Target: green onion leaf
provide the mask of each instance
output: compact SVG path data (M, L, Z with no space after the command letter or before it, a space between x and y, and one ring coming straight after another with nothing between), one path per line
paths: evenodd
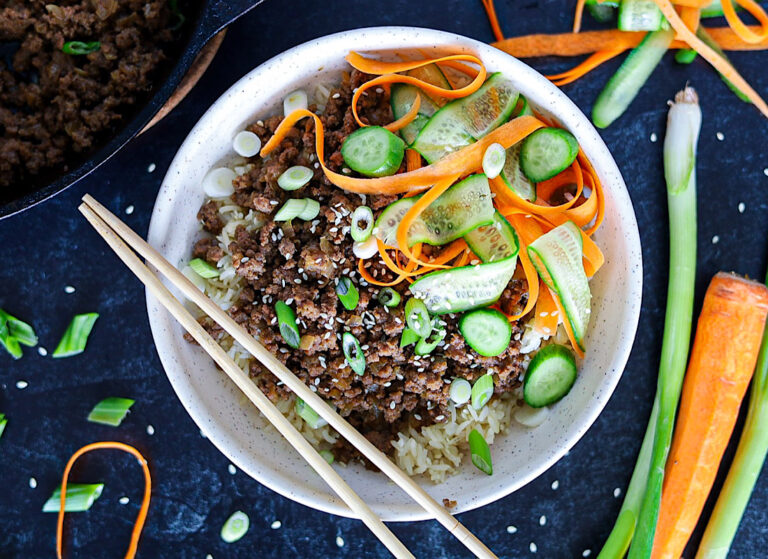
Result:
M489 446L480 432L474 429L469 434L468 439L470 447L471 459L472 463L481 471L488 475L492 475L493 471L491 455Z
M0 413L0 436L1 438L7 423L7 419L3 413Z
M118 427L127 414L130 408L135 402L133 399L129 399L116 397L109 397L97 403L86 419L90 422L97 423Z
M178 0L169 0L169 6L172 13L176 19L176 22L169 28L173 31L176 31L183 25L186 20L186 18L180 10L178 6Z
M315 219L319 214L320 206L319 202L309 198L305 198L306 206L302 212L298 214L298 218L304 221L309 221Z
M14 359L18 359L22 357L23 354L21 348L17 339L10 335L9 327L7 321L1 318L0 319L0 343Z
M65 512L83 512L88 510L92 505L101 495L104 487L104 483L94 484L88 484L68 483L66 489ZM53 512L58 513L60 508L61 492L61 487L59 486L45 503L42 509L43 512Z
M307 404L303 399L296 397L294 408L296 412L307 424L310 428L315 429L327 425L327 421L318 415L316 411Z
M217 267L200 258L195 258L189 262L189 266L196 274L205 279L209 279L218 277L220 273Z
M221 539L227 543L233 543L241 539L248 531L250 522L247 514L241 511L236 511L228 518L222 527L220 535L221 535Z
M406 347L419 341L420 337L418 333L406 326L403 330L401 335L400 344L400 348Z
M406 324L422 338L426 338L430 333L432 329L432 323L429 316L428 310L425 304L421 299L411 298L406 302L405 309Z
M342 337L342 348L347 362L355 373L360 376L364 375L366 364L365 356L359 342L355 336L349 332L345 332Z
M289 221L299 216L306 208L308 199L304 198L299 199L288 199L273 217L273 221Z
M348 310L353 310L357 307L359 300L359 293L356 287L348 277L345 276L340 278L335 289L341 303Z
M487 404L493 394L494 388L493 376L490 374L485 374L476 380L471 391L471 404L477 411Z
M319 452L319 454L329 463L327 464L331 464L334 462L335 458L333 454L330 450L324 449Z
M77 41L69 41L64 43L61 50L66 54L73 55L85 55L90 54L99 50L102 44L98 41L87 42Z
M6 321L8 329L8 333L21 344L31 347L37 346L38 338L32 326L24 322L0 309L0 322Z
M55 358L61 358L73 356L82 353L85 349L88 338L95 323L99 316L98 313L87 313L74 316L52 356Z
M282 301L278 301L275 305L275 309L279 325L280 332L286 344L298 350L300 343L300 335L297 324L297 319L295 313L292 308Z
M438 323L439 319L436 317L432 319L432 330L428 337L420 338L416 344L414 351L417 355L428 355L433 351L446 336L446 331L443 326Z
M302 187L312 179L314 172L308 167L298 165L289 168L280 175L277 180L279 186L284 190L289 191L296 190Z
M383 305L387 307L395 307L401 302L401 297L399 293L395 290L389 287L384 287L378 292L377 297L378 301Z
M675 60L680 64L690 64L695 60L697 56L697 52L693 49L678 49L675 55Z
M352 213L351 222L351 228L350 232L354 241L363 242L367 240L371 235L374 224L374 218L372 210L367 206L360 206Z
M462 405L468 402L471 396L471 384L465 379L458 377L451 382L449 393L450 399L457 405Z

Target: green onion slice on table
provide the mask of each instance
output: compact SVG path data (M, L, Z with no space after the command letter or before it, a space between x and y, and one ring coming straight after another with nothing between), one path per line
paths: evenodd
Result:
M65 512L83 512L88 510L92 505L101 495L104 487L104 483L94 484L90 484L68 483L66 489ZM61 488L59 485L54 491L50 498L43 504L42 512L49 512L58 513L60 509L61 493Z
M395 307L401 302L401 297L399 293L395 290L390 287L384 287L378 292L377 296L377 300L383 305L387 307Z
M101 46L101 43L97 41L86 42L78 41L69 41L64 43L61 50L66 54L73 55L85 55L93 53L99 50Z
M0 436L1 438L7 423L7 419L3 413L0 413Z
M32 326L11 315L0 309L0 322L6 321L9 334L21 344L30 347L36 346L38 342L38 338Z
M278 301L275 305L275 309L279 326L280 333L286 344L296 349L300 347L300 335L297 324L297 319L295 313L292 308L282 301Z
M471 405L477 410L479 410L488 403L493 394L494 386L493 376L490 374L485 374L476 380L471 390Z
M250 522L247 514L241 511L236 511L227 519L221 529L221 539L227 543L233 543L241 539L248 531Z
M55 358L62 358L77 355L84 351L91 331L100 314L96 313L87 313L74 316L52 356Z
M470 447L471 461L481 471L488 475L492 475L493 471L491 455L489 446L482 435L477 429L473 429L469 434L468 439Z
M352 369L357 375L361 376L365 373L366 361L365 356L359 342L355 336L349 332L345 332L342 337L342 348L347 362Z
M135 402L133 399L129 399L117 397L108 397L98 403L89 414L87 418L88 422L98 423L118 427L127 414L130 408Z
M349 277L343 276L345 277L340 278L336 286L335 290L342 305L348 310L353 310L357 307L359 300L359 292Z

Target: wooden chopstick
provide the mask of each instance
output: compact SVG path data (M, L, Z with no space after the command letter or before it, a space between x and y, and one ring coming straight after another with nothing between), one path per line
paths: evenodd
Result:
M395 464L308 387L252 336L151 246L113 214L87 193L82 200L132 248L150 263L191 301L216 322L269 370L295 394L301 398L369 460L427 511L476 556L483 559L498 559L495 555L474 535Z
M84 204L78 208L118 256L189 333L282 435L379 539L397 559L416 559L381 520L291 423L271 402L248 376L172 294L155 274L151 271L104 221L88 206Z

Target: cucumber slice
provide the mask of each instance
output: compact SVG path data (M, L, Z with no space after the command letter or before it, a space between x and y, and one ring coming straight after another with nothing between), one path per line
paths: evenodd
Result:
M530 363L525 376L523 391L524 400L531 408L541 408L561 400L571 389L576 380L577 370L573 353L563 345L551 344L539 350Z
M511 340L512 330L508 320L504 314L497 310L485 308L473 311L462 316L458 324L459 329L469 346L480 355L491 357L499 355L507 349Z
M578 142L570 132L559 128L541 128L529 135L522 143L520 151L520 167L525 176L533 182L542 182L555 176L570 166L577 157L579 148Z
M515 272L518 257L514 256L497 262L437 271L423 276L409 287L412 293L423 300L431 314L444 314L464 311L486 306L496 301L506 287Z
M492 224L480 226L466 234L464 238L471 250L476 255L484 262L491 262L498 261L517 255L519 250L519 242L516 232L505 218L497 210L494 214Z
M452 86L440 68L434 63L407 71L407 75L439 87L446 89L452 89Z
M593 19L601 23L612 22L616 14L616 8L610 5L594 3L587 3L586 7Z
M404 156L405 146L403 140L385 128L377 126L369 126L356 130L345 139L340 152L346 164L355 171L366 176L375 177L389 176L395 173L399 168Z
M500 73L495 73L474 93L464 98L455 100L447 104L431 117L412 145L430 164L484 136L509 118L517 103L518 93L511 81Z
M575 338L580 348L585 349L583 341L588 327L591 310L591 293L583 264L582 251L582 237L578 228L573 222L568 221L533 241L528 247L528 254L542 279L558 296L561 302Z
M493 219L494 210L489 183L485 175L475 174L452 186L424 210L411 226L408 232L408 246L421 242L433 245L442 245L461 237L478 226L490 224ZM374 226L374 234L387 245L397 247L396 232L403 217L418 199L417 197L401 199L387 207L380 215Z
M671 30L661 30L649 33L637 47L633 49L614 75L610 79L596 100L593 108L592 119L595 125L601 128L605 128L622 115L634 99L666 52L674 39L675 32Z
M519 95L519 100L517 108L516 116L535 116L530 104L527 100L523 95Z
M424 94L415 86L408 84L395 83L391 87L390 101L394 118L396 120L404 116L411 108L417 96L421 96L421 103L418 114L415 120L401 129L400 133L402 137L408 145L412 144L421 130L429 120L429 118L437 112L439 108L428 96Z
M517 144L507 149L506 154L505 164L501 174L502 179L509 188L522 198L531 202L536 201L536 186L525 175L522 171L520 164L520 159L521 145Z
M659 8L653 0L622 0L619 7L618 16L618 28L623 31L656 31L661 29L666 20Z

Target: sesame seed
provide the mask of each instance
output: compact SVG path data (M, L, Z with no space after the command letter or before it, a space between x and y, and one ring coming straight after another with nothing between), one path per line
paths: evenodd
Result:
M718 235L714 235L712 238L712 244L716 244L718 243L720 239Z
M339 548L343 547L345 542L341 536L337 536L335 541L338 548L339 546Z
M17 389L22 390L28 387L28 382L23 380L21 380L16 383L16 385Z
M506 529L507 533L512 534L518 533L517 532L518 530L517 529L514 525L510 525L506 527Z
M764 175L767 176L768 176L768 168L765 168L763 171Z
M279 204L279 202L275 200L271 200L269 201L270 205L271 205L275 206Z
M552 482L551 487L552 490L557 490L559 487L559 482L560 481L556 480Z
M118 502L122 505L125 505L129 503L129 498L125 496L124 496L120 498Z
M147 426L146 430L147 434L151 436L155 434L155 430L153 426L151 424Z
M585 549L582 553L582 557L584 557L585 558L590 556L591 554L591 550L589 549Z
M621 495L621 489L617 487L617 488L614 489L613 494L614 497L617 498Z
M717 132L716 135L717 140L722 141L726 138L722 132Z
M32 477L30 477L29 480L29 487L33 489L35 489L37 486L37 482L36 478Z
M538 549L536 544L534 543L536 542L530 542L529 547L530 552L532 553L536 553Z
M651 133L650 137L650 141L653 143L657 142L658 138L657 134L655 133Z
M744 213L746 208L746 207L745 203L741 202L738 205L738 209L739 213Z
M545 514L539 517L539 525L541 526L545 526L547 521Z
M276 520L270 525L271 529L275 530L281 528L282 524L280 520Z
M213 556L211 554L207 554L206 557L206 559L213 559Z
M154 163L150 163L147 169L148 174L149 173L153 173L156 169L156 164Z
M133 214L135 209L134 205L128 205L130 206L126 207L125 212L128 216L129 215Z
M337 99L340 98L340 93L336 92L338 93L334 93L332 96L333 99Z
M43 356L43 357L47 356L48 352L46 348L42 346L40 346L39 345L38 350L39 355Z
M234 475L237 473L237 469L236 468L233 464L229 464L228 467L228 471L230 475Z
M64 289L65 293L70 294L74 293L76 291L75 287L71 286L72 285L68 285L64 287Z

